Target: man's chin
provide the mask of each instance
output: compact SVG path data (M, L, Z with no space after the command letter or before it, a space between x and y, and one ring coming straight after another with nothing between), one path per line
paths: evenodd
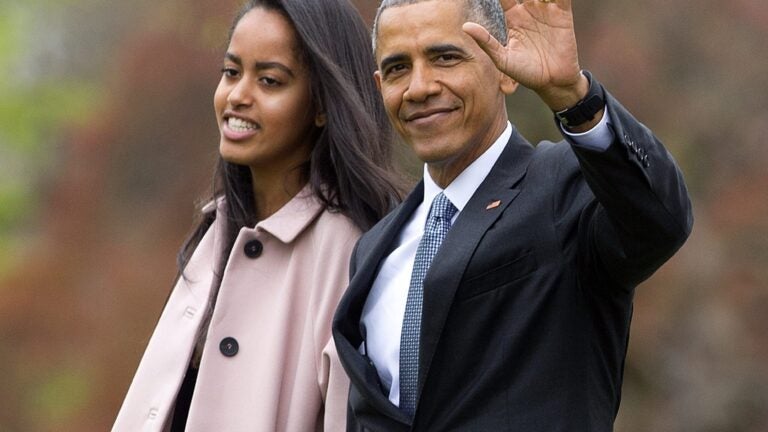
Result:
M427 164L435 166L439 166L445 163L451 159L446 153L443 149L422 149L420 150L415 150L416 155L419 160Z

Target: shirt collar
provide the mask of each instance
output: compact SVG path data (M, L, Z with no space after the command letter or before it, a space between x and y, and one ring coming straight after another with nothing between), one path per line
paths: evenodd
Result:
M492 145L466 168L443 190L435 183L429 174L426 163L424 167L424 203L431 203L436 195L443 192L460 213L464 207L480 185L487 176L503 151L512 134L512 124L508 121L505 129Z

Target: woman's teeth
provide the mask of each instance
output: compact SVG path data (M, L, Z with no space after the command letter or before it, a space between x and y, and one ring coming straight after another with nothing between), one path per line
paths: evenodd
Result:
M259 127L254 123L241 119L233 117L229 117L227 120L227 126L232 130L236 132L245 132L251 130L255 130Z

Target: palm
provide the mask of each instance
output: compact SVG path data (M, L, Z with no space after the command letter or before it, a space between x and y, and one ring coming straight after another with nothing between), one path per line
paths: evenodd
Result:
M509 35L506 46L501 45L479 25L467 24L465 29L491 57L500 70L524 86L536 90L551 86L559 87L570 85L579 77L579 67L570 0L559 0L548 2L537 0L526 0L520 4L514 0L501 0L505 14Z

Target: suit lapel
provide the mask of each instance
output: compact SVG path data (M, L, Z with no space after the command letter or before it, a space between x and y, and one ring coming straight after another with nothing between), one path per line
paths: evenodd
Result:
M457 218L441 246L425 279L419 363L419 395L423 387L455 294L468 263L482 237L519 193L518 182L524 175L534 149L518 132L514 129L509 142L492 169Z
M365 256L361 257L361 263L353 280L358 280L363 292L363 303L366 298L381 264L386 257L392 250L396 237L397 239L403 226L423 200L423 192L424 190L423 181L420 181L416 187L396 209L393 216L376 237L371 239L374 245L370 252ZM362 310L362 303L359 308Z
M364 398L381 412L404 424L411 422L406 415L391 403L381 390L378 376L374 366L358 353L357 347L361 344L364 337L360 324L362 310L382 261L391 251L395 240L413 212L423 200L423 182L420 182L408 196L393 212L384 225L365 235L369 238L362 239L366 245L373 245L367 250L358 250L358 265L347 290L336 311L335 338L340 357L352 381L363 384L356 387Z
M345 306L348 314L346 318L347 323L352 323L356 328L345 328L345 336L350 337L351 343L359 345L362 341L362 335L358 326L364 305L382 262L391 251L395 240L398 236L403 226L423 199L423 182L419 182L415 188L395 210L385 224L375 231L369 232L364 240L366 245L371 245L370 247L357 250L358 265L347 290Z

